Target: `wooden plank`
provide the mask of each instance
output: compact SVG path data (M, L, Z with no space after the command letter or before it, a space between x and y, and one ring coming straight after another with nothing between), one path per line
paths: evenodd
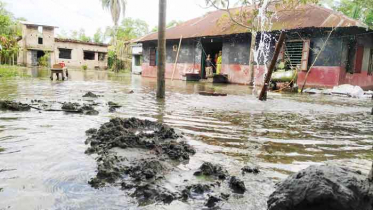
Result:
M174 74L177 66L179 55L180 50L183 37L181 36L179 44L177 53L175 62L172 75L171 81L173 81L174 77Z

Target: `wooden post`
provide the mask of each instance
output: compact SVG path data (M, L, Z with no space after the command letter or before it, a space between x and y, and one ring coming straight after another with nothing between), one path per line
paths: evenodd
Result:
M180 50L183 37L181 36L178 48L175 62L172 75L172 80L171 78L172 82L174 78L174 74L177 66L179 54Z
M167 0L159 0L159 15L158 36L158 65L157 70L158 68L157 75L157 98L161 99L165 98L165 68L166 68L165 64L166 60L166 40L165 36L166 26L166 16Z
M269 69L264 82L264 85L261 92L259 96L259 100L264 101L268 98L266 97L268 88L271 78L273 71L277 62L277 60L284 42L285 38L286 37L285 32L282 31L278 42L276 46L275 52L270 65L269 68Z

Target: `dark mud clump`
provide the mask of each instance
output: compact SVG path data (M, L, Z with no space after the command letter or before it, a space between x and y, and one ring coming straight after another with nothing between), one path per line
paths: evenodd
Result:
M186 187L182 192L182 200L186 201L190 198L194 198L194 197L202 194L207 193L211 191L211 189L210 185L198 184L194 184L196 185L191 185Z
M241 169L243 175L247 173L251 173L256 174L260 173L260 171L258 167L254 167L246 166Z
M216 206L217 204L218 203L222 201L223 200L218 197L214 196L210 196L205 205L206 206L209 208L212 208Z
M238 177L233 176L233 178L232 176L229 182L229 187L236 193L240 194L244 194L246 192L246 188L244 182L237 178Z
M136 198L140 204L141 205L145 205L153 203L161 202L165 204L169 204L173 202L177 197L176 193L172 193L165 188L161 186L152 184L143 184L145 185L136 186L136 191L131 195Z
M110 107L119 108L123 107L117 103L110 101L109 100L108 105Z
M77 113L88 115L97 115L100 113L97 110L96 111L92 105L88 105L84 104L82 107L79 103L73 103L69 102L67 103L63 103L62 108L62 110L66 112Z
M205 164L204 162L197 172L194 173L195 176L199 176L203 175L208 176L213 176L218 178L222 180L225 180L228 176L228 172L220 165L215 165L211 163L206 162Z
M132 196L136 198L140 204L145 205L158 202L170 203L175 199L180 199L180 193L172 193L161 185L164 180L164 175L170 171L174 165L189 160L190 156L195 154L195 150L185 142L178 140L182 137L176 133L172 128L162 124L134 118L127 119L115 118L104 124L98 129L91 129L86 132L88 136L86 143L90 145L86 152L88 154L96 153L100 156L97 158L98 166L97 176L88 183L93 187L102 187L108 184L120 183L123 190L133 190ZM114 154L113 148L118 148L123 150L123 155L133 152L141 152L142 155L126 158L120 158Z
M82 96L84 97L97 98L98 98L98 95L94 94L94 93L89 91L89 92Z
M367 177L358 172L349 169L332 166L312 166L304 170L287 178L284 182L280 184L274 193L269 197L268 204L268 210L318 210L322 209L335 210L373 210L373 185L367 178Z
M9 111L30 111L31 109L30 105L16 102L10 101L0 101L0 110Z

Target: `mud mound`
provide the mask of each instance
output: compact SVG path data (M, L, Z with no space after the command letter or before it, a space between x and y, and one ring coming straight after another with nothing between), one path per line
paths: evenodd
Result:
M182 200L186 201L190 198L194 198L197 195L199 195L210 192L211 190L211 189L210 185L196 184L195 185L191 185L186 187L182 192L182 196L181 194Z
M236 193L240 194L244 194L246 192L246 188L244 182L237 178L238 177L233 176L233 178L232 176L229 182L229 187Z
M144 205L152 203L161 202L168 204L172 203L177 197L176 193L172 193L168 190L160 186L148 184L143 185L137 186L135 192L131 195L136 198L137 198L140 204L140 205Z
M367 178L360 173L344 168L332 166L312 166L291 176L284 181L270 197L268 201L268 210L296 210L300 209L305 210L318 210L322 209L335 210L373 210L373 185Z
M98 98L98 95L94 94L94 93L89 91L89 92L82 96L84 97L97 98Z
M16 102L10 101L0 101L0 110L9 111L30 111L31 107L29 105Z
M77 113L79 113L87 115L97 115L100 113L94 109L92 105L88 105L84 104L82 107L79 103L73 103L69 102L67 103L63 103L62 107L61 109L66 112Z
M120 182L123 190L134 190L132 196L136 198L141 205L145 205L157 202L170 203L175 199L180 199L179 194L172 193L159 184L164 178L164 174L168 172L170 168L181 162L189 159L191 155L195 154L195 150L184 141L177 141L181 136L177 135L173 129L165 125L154 122L133 118L127 119L115 118L104 124L98 129L90 129L86 131L88 138L85 143L90 145L86 152L87 154L91 154L95 153L99 155L98 160L98 169L97 176L88 183L93 187L102 187L106 184L111 184ZM149 158L143 158L147 156L141 155L141 159L136 157L131 156L132 160L121 159L112 154L114 148L122 148L124 153L134 151L149 154Z
M218 197L214 196L210 196L205 205L206 206L209 208L212 208L216 206L217 204L218 203L222 201L223 200Z
M226 179L228 176L228 172L223 167L219 165L215 165L211 163L205 162L207 163L203 163L201 167L199 169L194 175L197 176L205 175L206 176L214 176L222 180Z
M256 174L260 173L260 171L258 167L254 167L246 166L241 169L243 175L247 173L251 173Z

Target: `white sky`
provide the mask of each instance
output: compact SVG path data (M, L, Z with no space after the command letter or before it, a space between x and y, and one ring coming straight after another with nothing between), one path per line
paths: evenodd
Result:
M78 30L81 28L85 29L87 35L91 36L96 32L97 28L104 28L113 24L109 12L102 9L101 4L99 0L1 0L7 3L7 9L11 11L17 17L23 17L27 19L27 21L39 24L58 26L57 34L62 29L68 32L71 30ZM201 7L203 4L204 0L168 0L167 17L167 22L174 20L184 21L204 15L208 10ZM127 0L126 17L137 18L146 21L149 25L150 31L154 26L158 25L158 0Z

